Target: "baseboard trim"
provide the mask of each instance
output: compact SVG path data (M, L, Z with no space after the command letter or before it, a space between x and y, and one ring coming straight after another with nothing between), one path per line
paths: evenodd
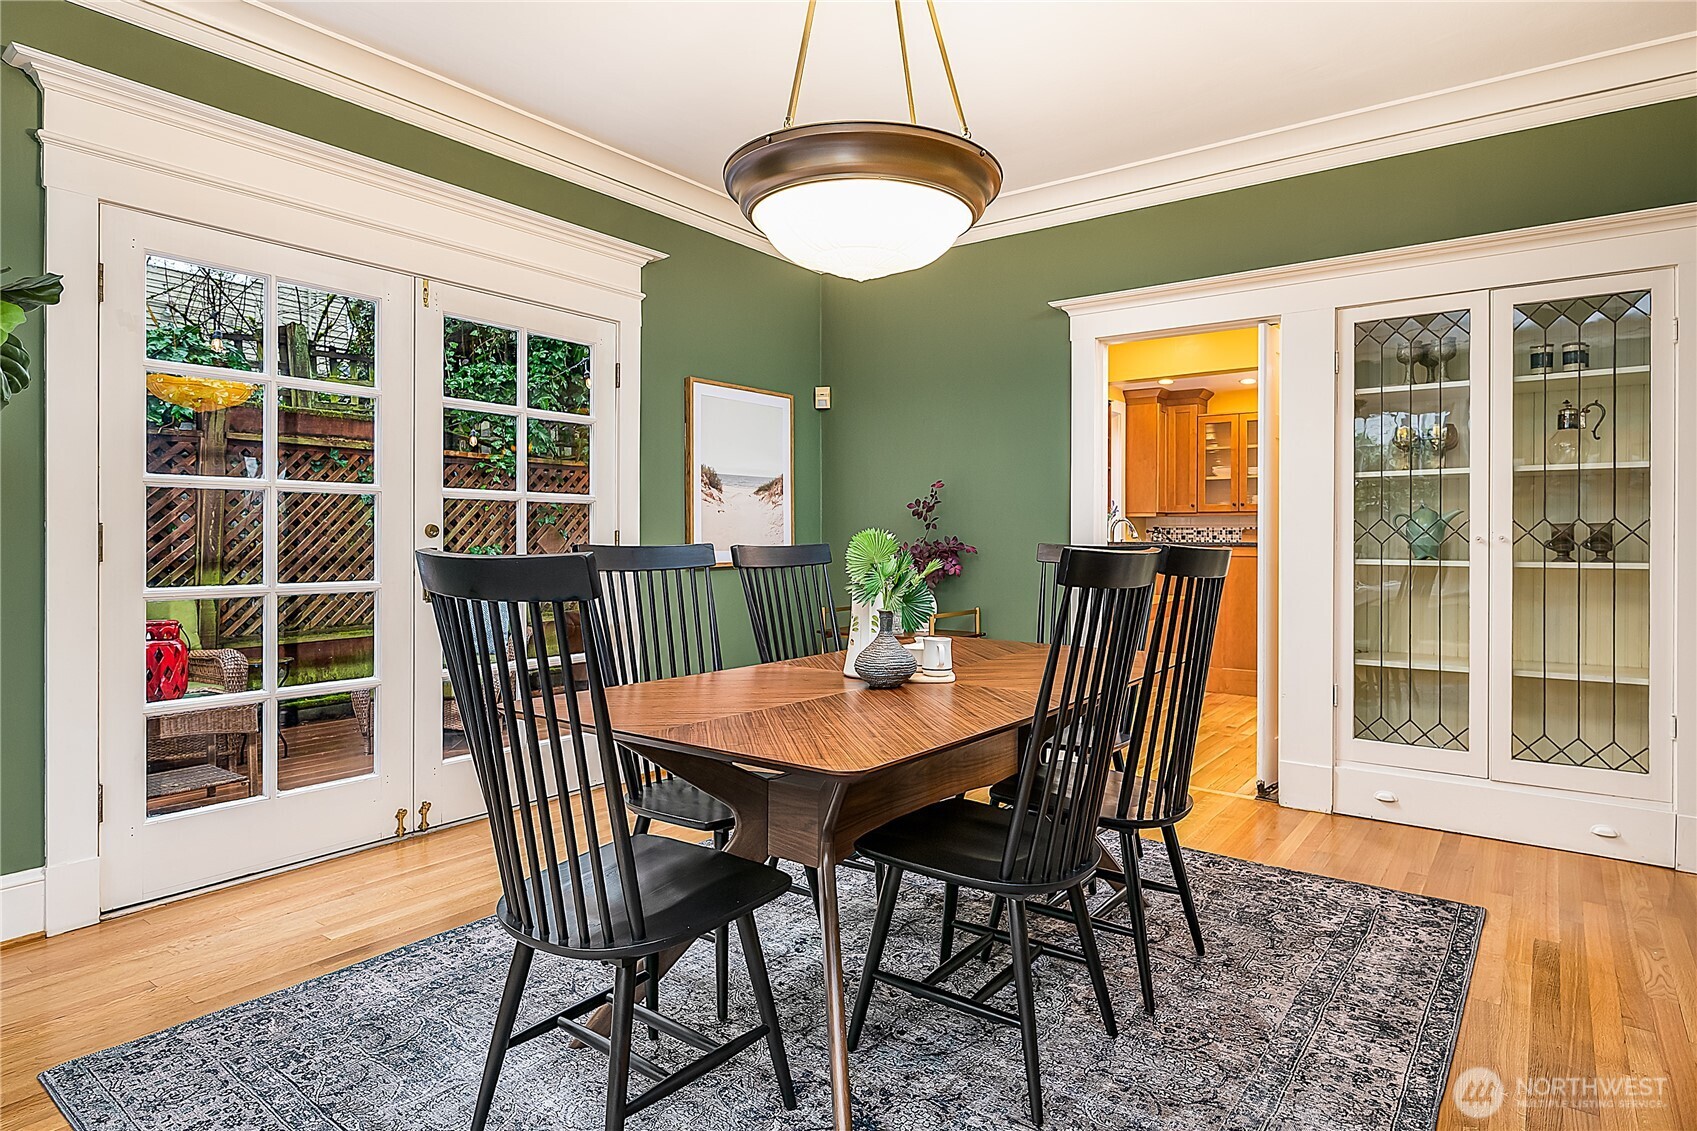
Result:
M45 929L45 869L35 868L0 876L0 941L9 941L43 933Z
M1697 873L1697 815L1681 814L1676 816L1675 831L1675 868L1681 872Z
M1327 764L1307 764L1280 758L1278 765L1278 803L1284 807L1326 813L1333 812L1332 767Z

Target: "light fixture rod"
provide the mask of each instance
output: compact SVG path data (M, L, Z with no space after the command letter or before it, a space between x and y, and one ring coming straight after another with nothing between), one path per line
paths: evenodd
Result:
M927 0L927 6L937 43L943 67L961 127L963 137L970 138L971 134L966 119L947 52L934 0Z
M783 129L789 129L794 122L816 8L818 0L809 0L807 12L799 48L798 55L787 112L783 124ZM935 23L935 14L933 10L933 20Z
M917 120L905 30L900 0L894 0L895 14L899 41L910 124L917 124Z

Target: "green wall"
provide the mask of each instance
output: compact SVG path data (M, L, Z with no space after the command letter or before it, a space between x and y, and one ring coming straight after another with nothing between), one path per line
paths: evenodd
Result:
M919 533L904 506L938 478L946 482L940 534L955 534L981 551L938 595L943 608L983 606L987 633L1029 639L1034 628L1035 543L1066 540L1069 529L1069 318L1047 304L1055 300L1697 200L1697 101L1684 100L1555 125L960 247L920 271L861 284L826 277L823 298L823 383L833 386L833 407L826 415L825 534L836 545L866 525L885 525L906 539ZM1315 421L1315 442L1330 443L1330 421Z
M809 405L819 369L819 279L809 272L674 221L65 2L6 2L0 6L0 41L16 41L269 124L667 253L669 257L645 269L642 351L642 539L653 542L681 541L684 533L683 383L692 374L794 393L797 399L795 492L798 538L814 541L820 534L820 420ZM0 756L0 874L42 865L42 622L42 401L37 387L0 414ZM27 132L39 124L39 94L22 72L0 66L0 247L6 264L27 275L40 270L42 218L38 147ZM753 662L754 654L740 592L727 570L718 588L729 663Z

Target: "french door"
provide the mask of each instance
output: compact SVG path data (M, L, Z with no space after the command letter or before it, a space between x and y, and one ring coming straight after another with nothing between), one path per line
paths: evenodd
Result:
M422 280L418 282L416 444L417 544L461 554L568 553L576 544L616 541L617 491L615 324L484 292ZM462 819L484 811L473 771L458 710L448 686L433 614L420 593L415 596L415 743L418 796L432 822ZM577 641L577 625L551 626Z
M102 773L102 907L119 908L390 836L412 799L410 553L413 326L411 277L109 206L102 211L101 393L89 456L100 461L102 545L98 695Z
M411 554L419 545L486 554L562 552L581 542L617 540L616 324L110 206L102 210L101 396L89 429L90 458L99 459L102 533L98 670L89 674L100 720L102 909L120 908L481 814L484 809L443 669L435 624L417 583Z

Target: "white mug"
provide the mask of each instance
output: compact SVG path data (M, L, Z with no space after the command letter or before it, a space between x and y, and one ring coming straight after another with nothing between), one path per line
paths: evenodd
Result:
M952 670L952 639L942 636L928 636L923 639L923 652L922 667L929 673L942 673Z

